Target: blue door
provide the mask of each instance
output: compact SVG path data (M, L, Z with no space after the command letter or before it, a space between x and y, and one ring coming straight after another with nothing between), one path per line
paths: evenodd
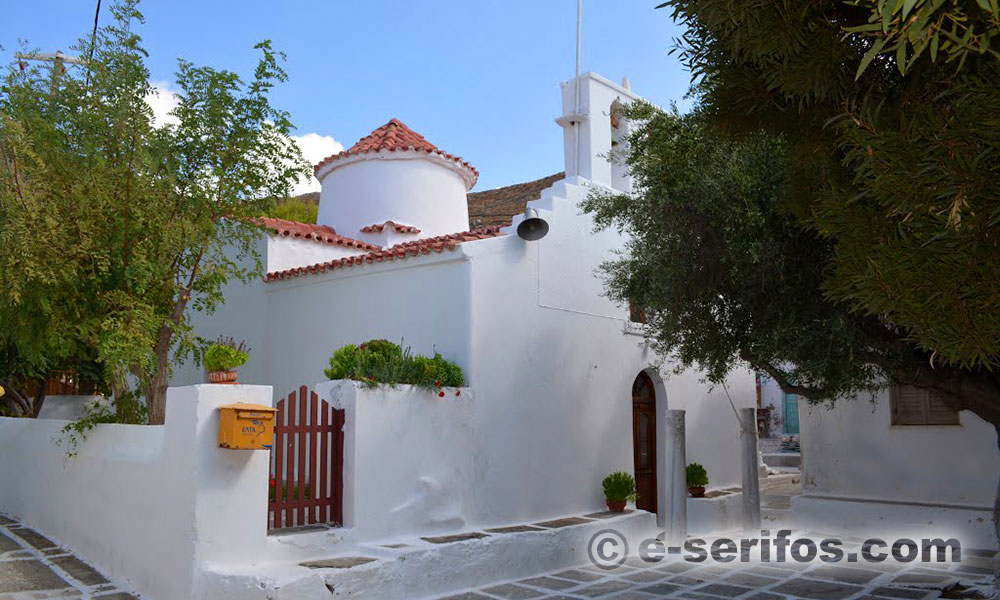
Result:
M787 394L783 394L784 432L787 434L799 434L798 396L794 394Z

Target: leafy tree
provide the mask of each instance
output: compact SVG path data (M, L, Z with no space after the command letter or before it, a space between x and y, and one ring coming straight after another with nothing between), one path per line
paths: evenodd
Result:
M825 243L829 253L813 265L821 273L820 290L831 303L871 319L869 352L856 358L897 380L937 390L954 409L968 409L997 426L1000 421L1000 280L1000 110L1000 62L997 51L1000 23L995 3L893 0L888 2L825 0L774 3L672 0L664 4L687 29L679 44L680 56L697 78L702 117L720 137L743 142L761 134L780 141L784 149L778 171L784 176L774 198L781 213L794 216L794 224ZM811 379L770 364L781 387L813 398L830 396L826 378Z
M634 197L597 193L586 204L601 226L615 226L633 235L624 256L606 266L611 297L645 305L651 338L661 352L676 354L684 365L699 364L715 382L741 361L770 374L785 391L826 403L895 381L934 390L955 410L970 410L1000 429L1000 119L1000 61L996 50L1000 23L995 2L940 2L931 0L760 2L744 0L671 0L663 4L687 30L677 46L682 60L695 76L698 108L685 117L637 105L628 114L636 126L625 157L637 185Z
M261 57L252 79L245 81L235 73L179 61L176 84L180 91L175 124L156 128L146 98L154 92L145 63L146 54L132 28L143 21L135 0L124 0L113 7L114 23L79 44L80 55L93 57L81 68L49 75L38 69L11 65L0 93L0 281L0 348L11 348L18 372L38 375L53 366L92 355L112 389L120 419L135 419L137 396L145 396L150 423L162 423L171 360L200 350L187 318L190 310L213 311L223 300L220 289L230 279L245 280L260 274L260 262L252 243L260 234L252 219L272 208L272 198L286 197L297 178L309 172L291 136L288 114L271 106L268 96L274 85L286 79L280 64L283 57L266 42L256 45Z
M877 352L899 365L903 357L882 339L899 340L879 319L850 311L846 304L830 300L824 290L824 266L832 259L832 243L803 228L792 215L780 208L790 149L783 138L760 132L737 139L723 136L700 109L683 116L641 104L627 108L627 117L636 126L629 138L627 160L638 194L592 193L582 207L593 213L598 227L614 227L630 235L622 257L603 265L611 298L623 302L632 302L644 308L647 320L646 332L658 353L676 357L679 368L698 367L713 381L720 382L739 364L748 363L773 375L789 390L822 402L876 387L883 372L868 357Z

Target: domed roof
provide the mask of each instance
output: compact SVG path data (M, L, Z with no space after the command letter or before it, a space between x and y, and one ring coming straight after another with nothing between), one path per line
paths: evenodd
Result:
M327 165L342 158L385 151L393 152L400 151L409 151L422 152L443 158L470 172L470 183L468 187L472 187L478 178L478 171L470 164L460 157L444 152L428 141L421 135L415 132L397 119L393 118L388 122L361 139L348 149L328 157L318 163L314 168L314 174L319 178L320 171Z

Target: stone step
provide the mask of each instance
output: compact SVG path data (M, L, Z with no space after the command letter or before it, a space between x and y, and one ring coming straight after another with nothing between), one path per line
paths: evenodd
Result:
M766 453L762 455L763 460L766 465L770 467L801 467L801 453L785 452L777 453Z

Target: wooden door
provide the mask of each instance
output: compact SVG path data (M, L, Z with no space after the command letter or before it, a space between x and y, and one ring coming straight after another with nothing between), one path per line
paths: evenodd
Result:
M655 394L652 379L643 371L634 381L632 392L633 426L634 469L638 499L636 503L637 508L653 512L657 512L656 457L656 437Z

